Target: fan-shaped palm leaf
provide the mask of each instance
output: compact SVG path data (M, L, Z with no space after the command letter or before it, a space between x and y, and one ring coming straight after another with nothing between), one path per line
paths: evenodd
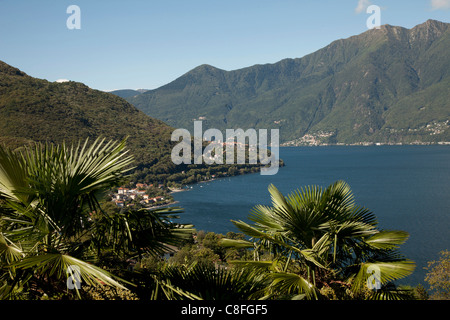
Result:
M380 249L394 249L398 248L401 244L405 243L409 237L409 233L402 231L394 231L384 230L378 232L366 239L365 238L365 243L375 248Z
M389 297L387 284L410 274L414 268L414 264L397 255L395 251L408 237L408 233L401 231L381 231L377 229L377 220L374 214L366 208L357 206L349 185L341 180L324 189L317 186L308 186L295 191L286 197L281 194L275 186L269 185L269 191L273 206L255 206L249 216L250 224L240 221L232 221L241 231L266 248L277 249L272 251L276 261L284 261L283 273L268 269L277 277L276 284L278 289L291 293L292 288L304 288L297 290L300 297L317 297L306 292L307 286L304 280L315 285L315 276L320 274L319 282L333 281L346 282L353 280L354 291L360 290L370 276L365 273L371 266L380 270L382 274L381 281L384 285L384 293L379 297ZM234 243L224 241L228 246ZM273 263L268 261L266 266ZM238 245L244 244L234 242Z
M1 205L0 209L1 221L0 254L8 263L9 272L19 269L26 271L31 269L35 272L21 272L22 279L14 279L15 283L25 284L32 274L37 276L41 273L61 279L70 265L78 266L81 276L88 283L93 281L115 286L122 287L120 283L113 279L106 271L71 256L82 244L81 238L91 229L90 213L99 209L98 198L108 188L114 186L130 168L133 158L124 152L125 140L119 143L97 139L89 145L88 140L82 145L68 147L64 144L57 146L50 144L39 144L16 153L0 147L0 191ZM12 289L16 285L6 285Z
M2 262L8 265L14 262L19 260L24 257L24 254L21 248L17 245L10 241L1 233L0 234L0 262Z
M357 292L368 285L368 281L372 281L379 282L380 286L384 285L393 281L404 278L411 274L415 268L415 263L409 260L401 260L399 261L382 261L361 263L360 265L359 272L354 276L352 287L352 291ZM380 295L379 298L383 298L383 295Z
M282 293L285 295L289 296L293 299L305 298L309 300L317 300L320 296L320 294L316 287L306 279L299 275L293 273L283 272L281 273L271 273L269 277L273 280L270 285L269 291L272 291L277 294Z
M256 299L262 297L263 290L267 285L267 276L263 273L258 272L254 269L248 268L217 268L207 265L195 263L189 266L183 265L166 265L163 269L159 278L166 286L166 297L170 299L185 299L224 300L237 300ZM177 289L170 293L170 287Z
M89 285L107 285L116 287L126 289L124 286L114 279L112 275L106 271L100 268L70 256L64 254L54 253L49 253L29 257L17 262L13 263L12 266L18 269L32 269L36 272L50 277L54 277L59 280L64 282L64 284L71 280L69 276L81 278L76 280L78 281L84 282ZM78 287L74 285L73 289L77 290L78 295ZM75 271L80 274L74 275Z

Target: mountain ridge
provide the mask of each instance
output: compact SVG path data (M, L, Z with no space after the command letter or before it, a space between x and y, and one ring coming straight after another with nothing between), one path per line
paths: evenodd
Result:
M130 172L130 176L125 178L126 182L143 182L175 187L217 177L229 176L259 171L261 163L253 165L249 163L236 165L220 164L175 164L172 160L172 150L179 142L171 139L174 128L157 119L150 117L117 95L90 88L83 83L71 81L61 82L52 82L32 77L0 60L0 123L0 145L16 150L39 143L66 144L77 144L89 139L88 144L98 138L118 141L126 139L126 147L130 154L134 156L134 169Z
M450 141L450 132L446 121L450 118L445 100L450 100L445 88L450 78L450 62L447 54L450 37L449 24L432 19L410 29L387 25L344 39L339 39L320 49L301 58L287 58L271 64L259 64L240 69L228 71L204 64L189 71L168 84L126 99L139 109L175 127L191 129L193 120L204 119L204 128L279 128L283 142L294 141L309 135L326 137L319 143L356 143L360 142L401 143ZM398 110L404 110L406 102L415 110L409 115L402 116ZM440 130L428 131L435 121ZM421 118L425 118L429 121L422 124ZM394 123L403 123L400 127ZM428 100L435 101L429 105Z

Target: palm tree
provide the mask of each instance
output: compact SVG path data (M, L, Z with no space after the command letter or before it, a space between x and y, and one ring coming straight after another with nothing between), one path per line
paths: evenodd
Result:
M64 144L57 146L50 144L39 144L16 153L0 146L0 299L15 298L28 294L41 295L47 292L67 291L69 284L68 279L80 281L92 286L104 285L124 289L124 282L96 264L100 263L106 251L123 259L141 254L144 252L156 254L165 248L165 242L172 243L190 234L190 228L170 222L180 210L176 209L155 211L123 212L111 215L104 212L99 202L108 190L119 183L125 174L130 171L133 159L125 150L125 140L118 142L97 139L91 143L87 139L84 143L68 147ZM79 288L71 283L75 290L77 296L81 297Z
M230 268L195 262L191 264L177 264L165 263L157 271L153 270L141 269L133 275L142 286L137 290L141 296L155 300L244 300L261 298L264 294L264 289L268 283L268 278L266 274L256 272L249 268L240 268L236 267Z
M250 214L251 224L240 221L232 221L242 232L251 237L251 241L223 240L223 245L254 248L256 261L238 262L233 263L253 267L263 268L269 272L272 281L267 290L267 297L287 297L295 299L315 299L326 298L327 294L341 299L356 298L396 299L403 297L402 292L392 285L392 281L405 277L413 272L415 266L413 262L403 258L397 251L399 245L405 242L409 235L402 231L378 230L376 216L367 209L356 205L350 187L344 181L339 181L324 189L317 186L311 186L297 190L285 198L274 185L270 185L269 190L272 201L272 206L257 205ZM259 262L258 253L262 248L270 253L270 258Z

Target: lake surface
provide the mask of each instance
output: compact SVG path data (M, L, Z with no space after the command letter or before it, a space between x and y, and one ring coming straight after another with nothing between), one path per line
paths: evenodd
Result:
M194 185L189 191L174 193L174 198L185 211L179 221L193 223L197 230L213 231L224 234L229 231L238 231L230 220L246 220L250 210L257 204L271 205L267 187L272 183L285 195L303 186L310 185L319 185L325 187L338 180L344 180L350 184L358 205L369 208L377 216L380 229L405 230L410 233L410 239L399 249L406 257L415 261L417 265L415 274L399 282L414 285L421 283L426 286L425 279L427 261L438 260L440 250L450 249L450 146L372 146L368 147L346 146L328 146L326 147L288 147L280 148L280 156L287 165L272 176L263 176L258 173L220 179Z

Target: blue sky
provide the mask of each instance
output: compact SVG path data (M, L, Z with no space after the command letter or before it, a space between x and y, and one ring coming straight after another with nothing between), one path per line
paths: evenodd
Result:
M313 52L338 39L345 38L367 31L366 21L370 15L363 10L357 13L357 8L365 8L369 3L381 7L381 24L388 24L410 28L429 19L450 22L450 0L318 0L314 1L288 0L229 0L225 1L203 0L180 1L176 0L154 1L132 0L126 1L44 0L38 1L0 0L0 60L19 68L31 76L48 80L67 79L82 82L95 89L108 90L123 88L142 88L153 89L169 82L201 64L209 64L225 70L233 70L257 64L273 63L285 58L297 58ZM81 10L81 29L68 30L66 22L70 15L66 12L68 5L77 5Z

